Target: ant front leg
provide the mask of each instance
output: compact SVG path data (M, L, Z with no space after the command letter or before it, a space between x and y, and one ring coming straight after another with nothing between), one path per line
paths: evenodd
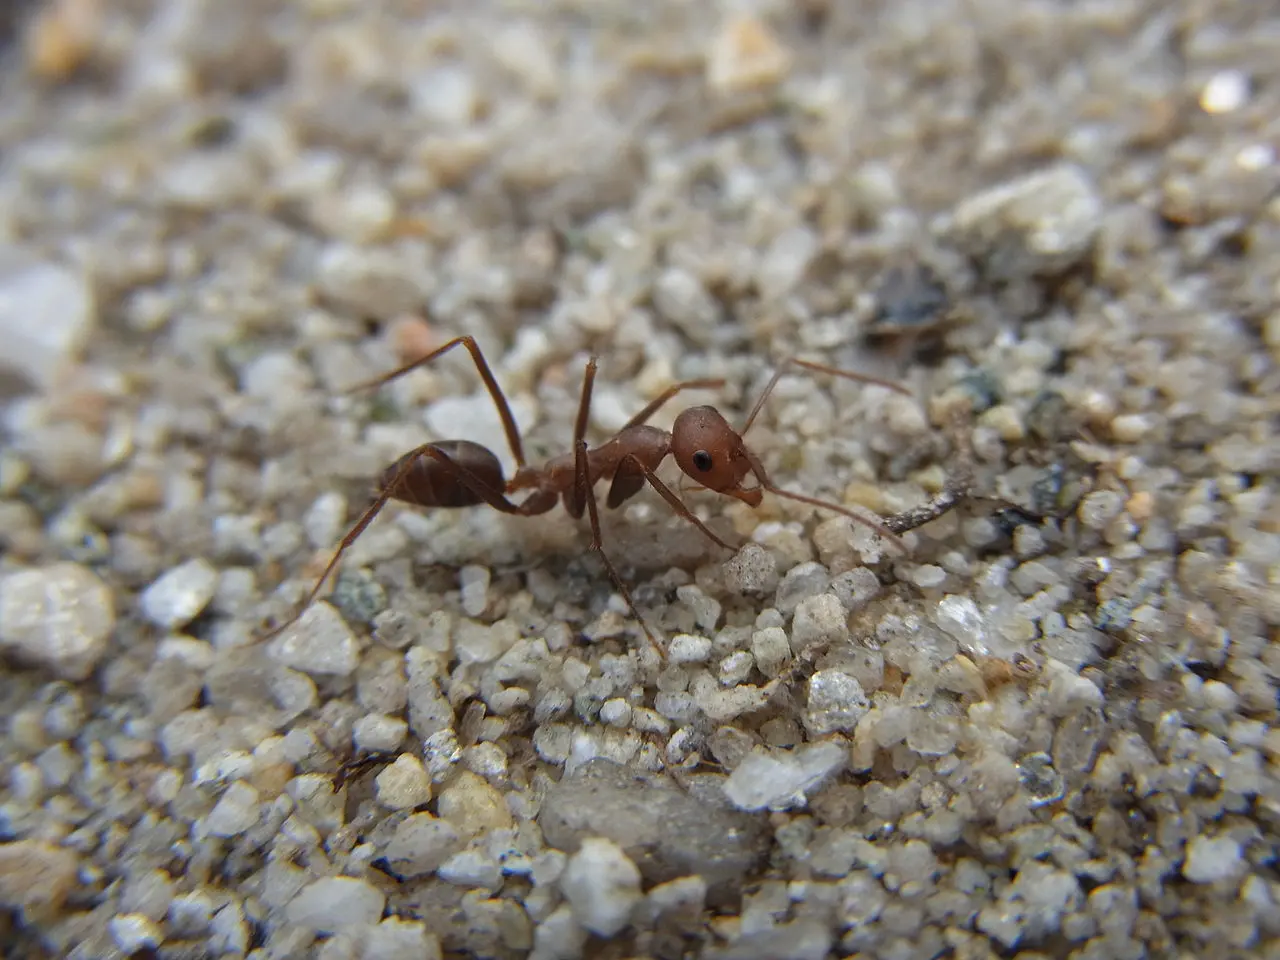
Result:
M669 454L669 439L665 437L662 445L657 444L656 434L644 434L631 429L643 425L662 407L677 395L689 390L723 388L725 381L719 378L687 380L670 385L626 423L618 435L618 440L633 448L618 463L607 501L607 507L615 508L636 493L646 481L667 503L676 514L691 523L716 545L731 551L736 549L711 531L657 475L651 465L659 463Z
M689 522L714 543L727 550L736 551L734 547L723 540L706 526L688 507L675 492L671 490L641 458L635 455L627 455L619 464L615 478L614 487L620 491L618 502L626 498L621 496L635 482L632 478L639 476L645 481L663 498L676 514ZM614 507L614 491L611 490L608 505Z
M910 551L905 543L891 526L877 517L875 519L860 514L833 502L787 490L776 485L767 474L759 458L752 452L746 451L752 470L761 488L779 497L837 513L871 530L890 542L904 555L908 555Z

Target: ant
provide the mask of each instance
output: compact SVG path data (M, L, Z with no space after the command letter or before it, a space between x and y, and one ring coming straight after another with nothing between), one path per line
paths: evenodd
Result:
M593 356L586 365L573 435L573 449L538 466L528 466L511 408L474 337L460 336L398 369L352 388L351 392L380 387L462 345L469 353L498 412L517 470L508 480L494 452L468 439L428 442L409 451L381 473L374 501L346 535L296 615L263 637L272 638L297 620L317 596L343 555L391 499L419 507L455 508L486 505L509 515L532 516L550 512L560 501L575 520L588 514L592 535L590 549L599 554L611 578L660 657L666 657L617 570L603 549L595 482L612 479L605 506L614 509L638 493L647 482L673 510L721 548L735 549L710 530L655 473L664 460L671 455L684 475L702 487L758 507L764 492L839 513L881 535L905 554L907 549L890 524L858 514L837 504L779 488L768 476L760 459L742 439L790 364L911 395L905 387L892 382L791 357L777 368L738 431L712 406L693 406L679 413L670 432L646 423L663 405L686 390L722 388L723 379L688 380L670 385L610 439L593 448L585 441L597 361ZM524 499L514 503L508 496L528 491ZM748 477L754 477L754 485L743 486Z

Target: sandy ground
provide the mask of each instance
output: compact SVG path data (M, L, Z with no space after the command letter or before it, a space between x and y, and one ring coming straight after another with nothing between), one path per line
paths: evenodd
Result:
M1274 3L1123 2L413 2L409 0L69 0L4 6L18 20L0 61L0 604L1 932L8 957L624 958L1261 957L1279 954L1280 679L1280 306L1280 12ZM731 549L718 547L648 490L604 515L604 546L668 653L660 660L595 554L585 519L389 506L349 552L321 602L269 643L260 636L295 612L386 465L421 442L461 438L491 447L509 476L516 458L463 350L373 391L348 389L463 333L476 338L508 395L532 464L568 451L587 356L601 359L587 440L601 444L673 381L725 380L672 401L652 422L669 429L683 406L713 402L739 425L778 362L790 355L894 380L910 394L791 368L745 439L783 487L885 518L964 491L957 508L892 542L842 514L767 494L758 508L697 489L668 460L659 473Z

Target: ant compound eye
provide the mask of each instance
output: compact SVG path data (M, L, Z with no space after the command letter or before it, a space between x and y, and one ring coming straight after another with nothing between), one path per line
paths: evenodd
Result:
M707 472L711 470L713 466L713 459L710 453L705 450L698 450L692 456L692 463L700 472Z

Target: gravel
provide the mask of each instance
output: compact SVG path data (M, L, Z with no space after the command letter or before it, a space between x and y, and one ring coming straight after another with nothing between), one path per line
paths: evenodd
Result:
M260 793L252 786L238 781L231 784L223 794L203 822L204 832L214 837L233 837L244 833L257 824L262 812Z
M737 883L740 877L756 868L766 849L762 824L733 810L712 783L704 796L692 796L667 779L630 770L607 758L594 758L560 780L547 795L538 821L549 843L560 850L574 851L587 838L602 837L620 846L649 883L664 883L688 876L700 876L714 891Z
M780 810L805 806L809 793L815 791L845 766L847 753L842 744L832 741L823 741L792 750L757 749L741 760L724 784L724 794L733 805L741 810L756 811L766 808Z
M295 623L289 625L270 645L271 655L283 665L314 676L348 676L356 670L360 661L358 640L347 623L331 604L321 601L307 608Z
M391 810L412 809L425 805L431 798L431 781L420 759L410 754L401 754L376 777L377 795L379 803Z
M620 3L430 6L396 3L39 0L2 15L0 153L0 899L14 956L429 958L733 957L1266 956L1280 952L1278 687L1280 245L1277 18L1265 5L1025 4L656 3L640 17ZM604 549L666 653L654 651L590 542L587 519L389 504L348 550L318 600L289 623L392 461L433 438L486 444L511 478L518 462L490 393L464 349L375 388L354 389L463 333L474 337L507 395L530 465L569 451L587 357L600 358L586 440L598 446L674 382L724 380L674 397L649 422L666 430L683 407L713 403L738 425L786 355L900 382L910 395L791 366L744 438L773 483L905 530L901 547L848 516L765 491L757 507L711 493L664 462L658 475L730 549L718 546L647 488L601 516ZM919 526L922 505L959 501L949 513Z
M619 933L629 924L631 912L643 897L640 889L641 873L616 843L599 837L588 837L583 840L578 849L570 858L560 880L560 886L578 923L586 930L599 936L611 937Z
M47 390L53 388L70 373L92 334L98 319L93 293L84 274L63 264L40 259L35 253L15 244L0 244L0 334L6 346L0 366L5 376L1 381L17 391L28 384Z
M25 839L0 844L0 900L7 909L16 910L29 923L37 924L54 920L77 884L77 858L74 852L54 843Z
M18 658L45 667L58 676L71 681L86 680L105 655L116 623L115 598L108 586L90 569L74 563L62 562L45 567L13 571L0 579L0 645Z
M309 884L292 899L287 908L287 916L293 924L319 932L331 932L348 927L366 927L380 920L385 906L385 895L371 884L360 878L336 876L321 879Z
M1013 180L967 198L956 207L945 229L959 250L981 264L982 271L995 279L1012 279L1037 275L1058 275L1087 260L1102 222L1103 204L1087 172L1076 164L1061 164Z
M163 629L172 630L184 627L201 614L213 599L219 582L219 573L213 565L204 559L192 559L167 571L140 594L139 600L143 614L150 622Z

